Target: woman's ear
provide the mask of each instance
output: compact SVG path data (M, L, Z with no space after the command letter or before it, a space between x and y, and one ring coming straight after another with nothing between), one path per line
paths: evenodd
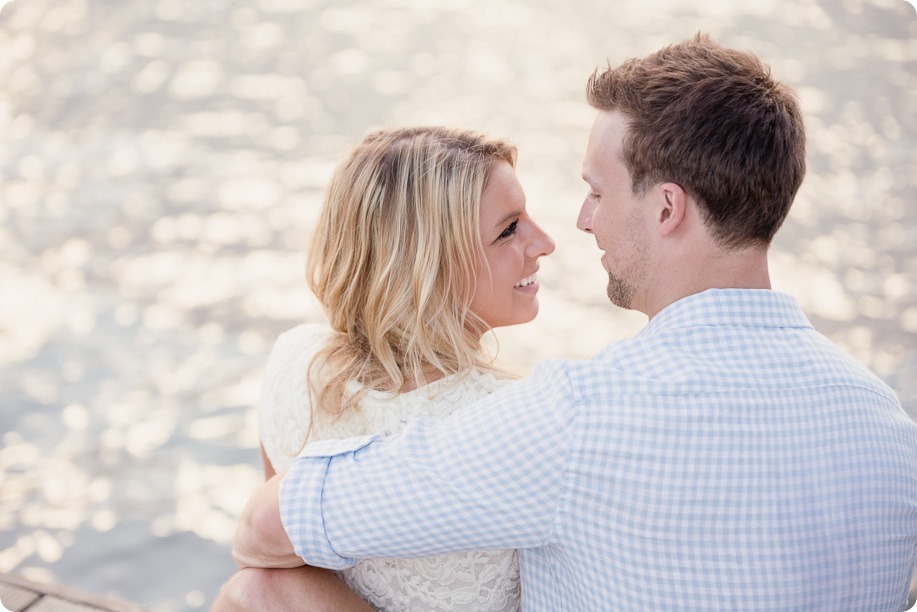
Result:
M687 193L677 184L669 182L658 184L659 196L656 222L659 230L659 235L663 237L671 235L675 230L681 226L685 219L687 202Z

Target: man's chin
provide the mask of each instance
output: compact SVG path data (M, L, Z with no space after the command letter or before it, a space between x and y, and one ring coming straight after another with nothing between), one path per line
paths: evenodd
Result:
M633 302L633 289L614 277L610 277L607 289L607 295L610 301L615 305L624 309L631 309Z

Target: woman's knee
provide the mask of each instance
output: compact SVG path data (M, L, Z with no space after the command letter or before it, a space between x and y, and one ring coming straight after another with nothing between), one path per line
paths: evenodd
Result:
M289 569L269 569L245 568L236 573L226 584L212 610L219 612L232 612L244 610L298 611L305 609L318 612L369 611L373 609L331 571L308 566Z
M270 601L272 596L271 581L271 570L251 567L241 569L232 576L222 588L212 610L218 612L232 612L246 610L263 610Z

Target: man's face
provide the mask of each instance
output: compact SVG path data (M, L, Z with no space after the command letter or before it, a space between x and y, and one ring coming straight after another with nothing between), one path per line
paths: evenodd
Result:
M632 182L621 156L623 138L628 125L626 118L616 111L598 113L591 131L583 164L583 177L590 187L576 223L578 228L595 236L597 245L603 253L601 261L608 274L608 297L616 306L645 311L645 287L648 267L647 252L647 234L650 211L643 204L646 198L635 196L632 191Z

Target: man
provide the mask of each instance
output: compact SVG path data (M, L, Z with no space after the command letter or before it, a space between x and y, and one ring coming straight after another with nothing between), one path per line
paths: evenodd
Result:
M268 482L247 506L233 552L246 567L348 567L355 558L431 555L448 551L490 548L518 548L524 607L531 610L740 609L901 610L917 558L917 430L889 388L813 330L793 298L770 290L767 248L787 214L805 172L803 120L794 96L752 55L724 48L702 35L592 76L587 99L598 111L582 166L589 189L577 226L596 237L612 303L648 314L650 324L633 339L612 345L588 361L554 360L541 363L531 377L508 386L440 424L416 421L401 435L388 440L371 437L314 444L306 448L285 477Z

